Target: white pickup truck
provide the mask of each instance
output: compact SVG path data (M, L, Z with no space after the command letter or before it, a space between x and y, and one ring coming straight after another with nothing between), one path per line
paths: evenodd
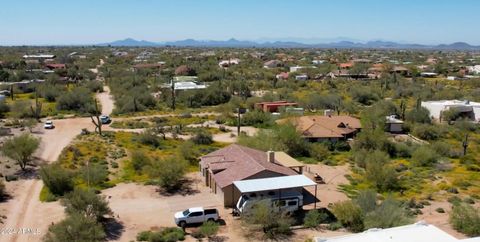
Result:
M178 226L184 227L189 224L193 224L202 223L208 221L217 221L220 217L217 209L205 209L201 207L193 207L195 208L190 208L186 210L178 212L176 212L174 216L175 222Z

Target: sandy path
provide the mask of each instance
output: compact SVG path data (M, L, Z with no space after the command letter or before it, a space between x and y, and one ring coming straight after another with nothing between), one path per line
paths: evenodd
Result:
M96 95L97 99L101 104L102 108L102 114L106 115L110 115L112 112L114 108L114 103L113 98L110 94L110 90L108 86L104 86L104 92L100 93L99 93Z
M61 220L64 216L63 208L58 202L48 203L43 203L38 200L43 185L42 181L38 179L28 179L7 183L7 188L13 198L6 202L0 205L2 211L7 217L4 223L4 228L17 229L25 228L34 230L35 234L29 233L16 233L9 235L0 235L0 241L41 241L41 237L46 233L50 224ZM66 146L80 133L83 128L93 130L94 128L90 118L75 118L71 119L53 120L56 129L50 130L43 130L41 125L36 129L40 131L36 135L41 138L41 143L36 155L37 157L45 162L52 162L56 160ZM109 96L109 89L105 88L106 92L97 95L105 114L109 114L113 108L113 100Z

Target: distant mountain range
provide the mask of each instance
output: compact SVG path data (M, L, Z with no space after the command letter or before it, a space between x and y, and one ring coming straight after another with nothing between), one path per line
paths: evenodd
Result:
M311 39L306 43L294 41L247 41L234 39L224 40L201 40L189 39L167 42L154 42L143 40L136 40L128 37L127 39L114 41L109 43L98 44L97 46L132 47L161 47L165 46L188 47L227 47L246 48L250 47L265 48L349 48L400 49L425 49L448 50L480 50L480 46L476 46L463 42L456 42L451 44L429 45L402 43L387 41L381 41L381 40L365 42L360 42L348 40L340 40L335 42L323 43L312 43L313 39Z

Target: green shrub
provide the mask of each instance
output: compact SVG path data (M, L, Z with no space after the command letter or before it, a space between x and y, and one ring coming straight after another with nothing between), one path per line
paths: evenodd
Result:
M287 214L276 209L271 206L271 201L267 200L260 200L251 204L251 206L242 214L242 218L245 223L251 226L261 229L266 237L271 239L291 234L290 226L293 222L291 217Z
M101 224L99 224L94 218L87 217L82 214L72 214L64 220L49 227L48 232L45 236L43 240L46 242L56 242L77 241L100 242L105 241L106 235Z
M213 143L213 138L211 133L206 130L202 129L199 129L192 138L191 140L196 144L201 145L199 144L208 145Z
M40 172L40 176L44 184L48 188L51 193L57 196L62 196L68 192L72 191L74 187L72 173L63 168L57 164L53 164L49 165L41 166Z
M470 205L466 204L459 204L454 206L450 214L449 220L452 225L454 229L472 237L480 235L480 210L475 208Z
M111 215L112 213L111 209L109 208L108 203L105 198L98 195L92 190L75 189L73 192L67 194L63 200L61 200L62 204L66 207L65 209L66 213L70 215L75 214L81 214L85 216L90 217L96 221L103 221L106 215Z
M337 221L337 222L330 223L327 227L329 230L334 231L335 231L343 227L341 223Z
M366 214L364 224L365 222L365 228L386 228L395 227L408 224L412 222L412 218L408 216L406 209L401 206L400 202L397 201L391 198L388 198L380 204L375 210L371 212Z
M363 218L363 213L361 209L357 204L352 201L345 201L334 204L332 208L332 212L340 223L351 231L354 232L359 232L363 231L364 227Z
M320 212L317 210L310 210L306 215L304 219L304 226L308 228L315 228L324 221L328 218L328 215L322 212Z
M437 162L438 156L438 154L428 146L422 146L418 148L417 148L413 154L412 159L415 164L419 166L430 166Z
M152 162L150 157L143 152L138 150L132 152L131 160L134 170L138 173L148 165L150 165Z
M185 160L176 157L172 157L167 159L156 162L151 165L149 169L149 174L151 178L158 181L158 184L168 192L174 192L181 187L183 178L185 174L187 164Z
M141 133L137 136L134 139L140 143L145 145L149 145L154 147L156 148L160 147L161 143L161 139L151 130L150 129Z
M385 191L392 190L398 187L398 181L396 172L394 168L388 165L390 157L386 153L377 150L372 153L370 153L365 157L366 165L366 176L367 180L374 184L376 189L380 191Z
M80 172L81 175L83 180L88 184L86 185L93 185L91 186L102 185L108 178L108 174L109 174L107 166L95 163L89 163L89 165L87 166L82 167L81 171Z
M158 231L143 231L137 234L136 239L138 241L159 242L170 242L183 241L185 238L185 234L183 230L179 228L172 227L168 227L162 229Z
M310 157L314 158L315 159L320 162L328 158L330 153L329 149L323 144L319 143L315 143L311 145L309 152Z
M436 208L435 211L439 213L445 213L445 210L443 208L439 207L440 208Z
M207 221L200 226L199 230L201 234L205 237L210 238L215 235L216 235L219 229L219 225L216 222L212 221Z
M421 139L428 140L436 140L442 137L443 135L442 129L441 131L439 127L438 127L434 125L426 124L418 124L420 125L416 125L413 131L413 134L417 137Z

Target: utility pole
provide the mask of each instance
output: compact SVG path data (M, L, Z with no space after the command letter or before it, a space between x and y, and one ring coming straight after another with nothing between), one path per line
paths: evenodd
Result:
M246 109L244 108L239 108L241 107L237 108L238 119L237 122L237 136L240 136L241 118L241 114L245 113L246 111Z

